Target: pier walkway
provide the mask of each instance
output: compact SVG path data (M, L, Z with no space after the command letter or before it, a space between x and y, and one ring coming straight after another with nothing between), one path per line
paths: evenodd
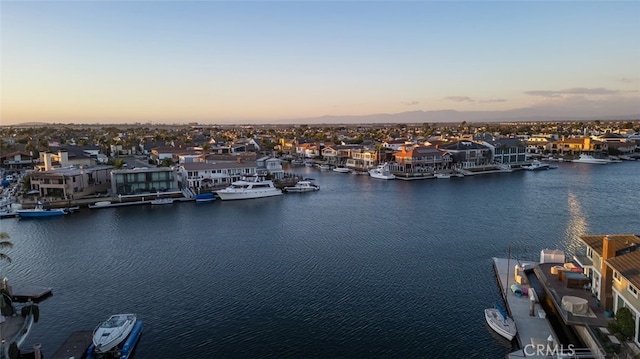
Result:
M554 343L558 343L557 338L550 324L546 318L546 314L539 303L534 303L533 317L531 314L531 301L530 296L524 295L517 297L510 289L513 284L517 284L515 278L515 269L516 265L521 265L532 267L538 263L510 260L503 258L493 258L493 265L501 293L505 301L509 313L516 323L517 333L517 338L519 345L522 349L516 352L509 354L506 358L546 358L547 356L539 356L535 355L535 346L542 345L547 346L549 338L552 338ZM520 284L523 289L526 288L528 293L535 293L527 284ZM524 349L529 349L526 354ZM537 299L535 294L532 296Z

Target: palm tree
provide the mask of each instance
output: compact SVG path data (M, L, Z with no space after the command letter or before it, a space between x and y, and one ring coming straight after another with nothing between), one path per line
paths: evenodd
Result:
M0 249L11 248L13 247L13 243L7 240L10 238L8 234L4 232L0 232ZM0 261L5 261L9 263L11 263L11 259L7 254L0 252Z

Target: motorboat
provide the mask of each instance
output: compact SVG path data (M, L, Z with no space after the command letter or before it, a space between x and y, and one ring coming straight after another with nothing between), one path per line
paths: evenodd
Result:
M485 309L485 318L489 326L495 331L503 337L510 341L514 338L517 332L514 320L506 314L506 313L498 304L493 308Z
M348 168L343 166L338 166L333 169L334 172L343 173L351 173L351 169Z
M116 347L128 337L136 323L136 314L116 314L110 316L107 320L99 324L93 332L93 340L94 350L99 353L107 353Z
M65 210L61 208L56 208L52 209L44 208L42 202L38 202L35 208L27 209L21 209L15 211L19 217L28 218L44 217L48 217L59 216L67 214Z
M319 169L325 171L332 170L333 166L329 164L321 164L320 166L319 164Z
M237 200L261 198L282 195L282 191L274 186L273 181L267 180L260 176L251 176L249 177L243 177L241 180L233 182L229 187L216 192L219 198L224 201L229 200Z
M302 180L297 182L294 186L284 187L283 191L288 192L307 192L316 191L320 189L321 188L312 181L313 180L305 179L307 180Z
M546 170L550 168L550 165L546 163L541 162L538 160L534 160L528 165L523 165L521 168L532 171L542 170Z
M445 173L435 173L434 176L439 179L447 179L451 178L451 174Z
M579 159L575 159L571 162L577 163L594 164L608 164L610 161L608 159L604 159L596 158L590 155L586 154L580 154Z
M174 200L173 198L156 198L150 202L152 206L153 205L164 205L171 204L175 201Z
M384 163L375 168L369 170L369 175L373 178L388 180L394 179L397 177L392 173L391 172L388 163Z
M195 201L197 202L195 203L204 203L211 202L215 201L215 197L214 193L203 193L196 195Z

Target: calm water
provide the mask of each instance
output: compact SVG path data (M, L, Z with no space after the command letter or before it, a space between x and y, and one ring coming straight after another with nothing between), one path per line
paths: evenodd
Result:
M239 202L181 203L161 208L139 207L87 210L61 218L41 220L0 220L1 230L9 233L15 246L9 251L13 264L2 263L0 269L12 282L54 287L54 295L41 304L41 317L24 347L41 342L45 356L51 356L73 330L91 330L111 313L136 312L146 326L135 357L150 358L342 357L503 358L512 345L491 332L484 322L483 309L500 299L490 257L506 257L509 244L514 258L537 259L542 248L558 248L576 251L578 235L604 233L640 233L640 161L600 166L561 163L559 169L540 172L521 172L444 180L388 181L305 168L293 170L315 179L322 189L318 192Z

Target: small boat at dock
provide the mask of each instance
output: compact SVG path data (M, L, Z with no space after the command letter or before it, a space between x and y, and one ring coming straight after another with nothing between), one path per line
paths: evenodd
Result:
M196 203L204 203L211 202L215 201L215 197L214 193L201 193L203 194L198 194L195 199Z
M495 331L499 334L506 339L510 341L514 338L517 332L514 320L506 314L506 313L499 305L495 305L495 307L491 308L485 309L485 318L489 326Z
M299 192L307 192L316 191L320 189L320 187L314 183L311 179L306 179L304 180L298 181L294 186L284 187L283 190L285 192L295 192L293 193Z
M67 214L67 211L61 208L55 208L51 209L43 207L45 206L40 202L38 202L35 208L29 209L21 209L15 211L18 216L22 218L31 218L48 217L61 216Z

